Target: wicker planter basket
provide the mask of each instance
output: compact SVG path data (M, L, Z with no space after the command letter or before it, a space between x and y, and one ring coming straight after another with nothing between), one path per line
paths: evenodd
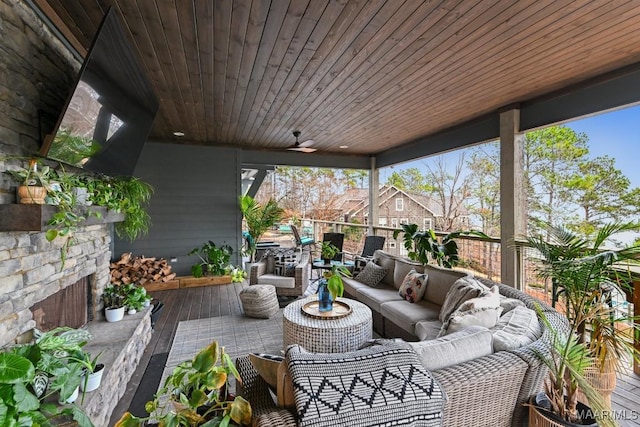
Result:
M596 366L585 369L584 374L585 379L592 385L594 389L600 393L609 407L611 406L611 394L615 389L617 380L615 367L616 365L614 360L608 357L605 361L603 370ZM588 403L586 397L578 390L578 400L584 403Z

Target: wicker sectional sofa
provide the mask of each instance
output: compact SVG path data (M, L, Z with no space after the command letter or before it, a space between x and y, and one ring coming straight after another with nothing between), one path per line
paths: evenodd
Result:
M457 364L455 359L465 355L451 354L452 365L430 371L448 396L444 410L443 426L526 426L527 408L523 405L529 397L542 389L547 370L535 353L548 353L549 332L540 321L540 337L526 345L510 350L495 351ZM423 267L408 260L397 258L378 250L375 255L376 263L387 267L388 271L381 284L373 288L354 279L345 279L345 296L367 304L372 309L375 331L387 338L401 338L407 341L419 341L419 336L428 344L436 344L448 337L435 338L440 324L438 316L448 290L459 278L466 277L466 273L429 266ZM295 415L286 410L278 408L269 394L268 387L253 368L247 357L241 357L236 361L243 380L241 392L251 402L254 412L256 425L297 425ZM565 330L567 326L563 316L550 307L513 288L484 279L477 279L487 287L497 286L502 297L519 300L528 308L540 307L556 330ZM398 289L406 273L412 268L428 274L427 290L422 300L412 304L398 296Z

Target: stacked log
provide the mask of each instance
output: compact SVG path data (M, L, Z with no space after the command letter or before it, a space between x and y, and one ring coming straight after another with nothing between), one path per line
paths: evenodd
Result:
M162 258L138 256L133 256L132 253L124 253L119 260L110 263L111 283L116 285L134 283L141 285L148 283L165 283L175 279L176 273L171 273L171 267L166 260Z

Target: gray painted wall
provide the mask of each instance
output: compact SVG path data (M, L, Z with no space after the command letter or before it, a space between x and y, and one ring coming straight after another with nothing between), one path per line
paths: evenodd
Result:
M232 264L240 265L239 245L241 241L241 215L238 202L240 191L240 151L235 149L153 143L147 142L139 159L134 175L150 183L155 189L148 210L153 222L148 235L131 242L114 237L114 257L118 259L123 252L131 252L135 255L162 257L168 260L176 256L179 261L171 263L173 271L180 275L189 275L191 266L199 259L194 256L188 258L187 253L210 239L216 244L229 243L234 249Z

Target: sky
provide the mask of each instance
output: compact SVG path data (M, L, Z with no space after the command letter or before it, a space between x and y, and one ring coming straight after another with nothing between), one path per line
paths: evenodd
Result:
M640 106L634 106L565 123L564 125L578 131L588 135L589 158L600 156L607 155L615 159L615 166L630 179L631 187L640 187ZM404 163L393 168L383 168L380 172L380 181L382 185L394 170L401 170L412 167L423 169L424 163L429 161L429 158ZM448 165L453 168L460 152L455 151L444 155Z

